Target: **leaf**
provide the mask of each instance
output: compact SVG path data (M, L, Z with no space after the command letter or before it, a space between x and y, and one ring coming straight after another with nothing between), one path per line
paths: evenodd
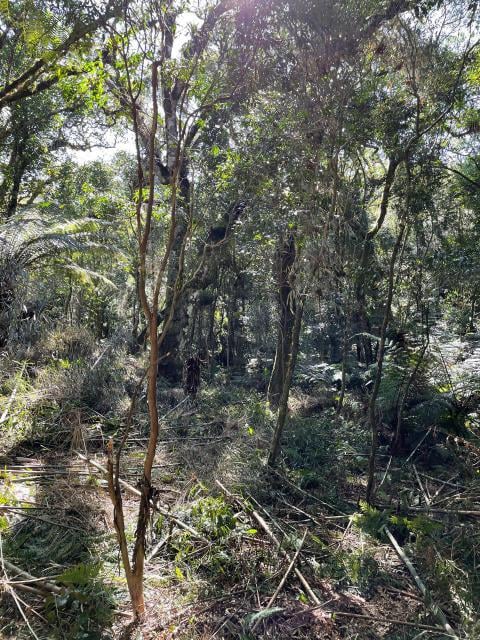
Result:
M176 566L175 569L175 574L178 580L181 581L185 580L185 577L180 567Z
M258 612L247 615L244 621L244 625L248 628L252 628L256 622L264 620L276 614L284 611L284 608L280 607L271 607L273 608L264 609Z
M112 281L102 274L96 271L91 270L80 266L74 263L68 263L60 266L75 275L81 282L88 283L92 283L92 281L97 280L117 290L117 287Z
M65 572L58 577L58 581L64 584L71 585L87 585L97 578L100 570L100 566L98 563L94 564L88 564L82 563L68 568Z

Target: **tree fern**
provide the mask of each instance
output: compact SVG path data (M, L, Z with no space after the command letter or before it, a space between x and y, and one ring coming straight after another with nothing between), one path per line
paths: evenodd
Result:
M23 275L48 263L60 270L67 272L80 281L90 283L96 279L114 288L114 283L102 274L76 262L73 256L84 256L93 252L115 252L117 256L121 251L110 241L105 243L105 231L113 225L108 222L90 218L71 220L62 219L61 215L40 216L37 210L25 210L15 215L0 227L0 346L6 343L11 327L18 315L20 308L18 293Z
M53 216L41 217L35 213L26 216L23 212L14 216L6 223L0 226L0 261L4 264L9 263L18 267L31 267L40 261L71 252L85 253L94 250L119 252L119 249L109 243L108 248L102 241L106 227L112 227L111 222L88 218L73 220L63 220Z

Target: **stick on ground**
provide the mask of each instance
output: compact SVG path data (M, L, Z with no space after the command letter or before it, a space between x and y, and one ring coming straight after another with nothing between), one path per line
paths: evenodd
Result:
M291 563L292 559L286 551L281 546L280 542L263 518L257 511L250 509L239 499L226 489L222 483L217 479L215 481L225 495L231 500L235 501L240 507L244 511L253 517L277 547L280 553ZM295 567L294 572L301 583L312 602L316 605L321 605L320 601L313 591L309 583L299 569Z
M166 509L156 503L152 507L161 514L173 521L179 527L190 533L195 537L206 543L210 543L203 535L187 524L180 520ZM87 463L91 465L106 476L108 473L107 469L102 465L77 451L74 452ZM132 494L137 496L141 496L141 492L123 479L119 479L119 484Z
M449 623L445 615L437 603L434 603L427 588L419 576L415 568L410 560L398 543L386 525L384 529L388 537L398 556L404 563L414 580L416 585L424 598L425 604L431 612L441 623L447 634L456 640L460 640L457 634Z

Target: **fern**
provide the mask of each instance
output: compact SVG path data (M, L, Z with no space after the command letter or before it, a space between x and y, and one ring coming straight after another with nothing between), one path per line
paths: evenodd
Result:
M69 586L76 586L89 585L98 577L100 569L100 564L96 563L81 563L70 567L66 570L58 577L58 581Z
M0 243L2 260L25 267L60 253L75 252L84 252L95 249L100 250L107 250L103 242L103 233L106 226L111 226L110 222L89 218L85 218L74 220L64 220L54 216L40 217L38 213L26 216L23 212L14 216L6 223L0 226ZM119 251L117 247L109 247L108 250L114 250Z
M379 511L364 501L360 501L360 509L361 513L357 513L352 516L352 523L357 527L369 535L375 538L381 538L384 526L388 524L389 519L387 513Z
M42 217L36 212L21 213L14 216L6 223L0 226L0 286L5 288L10 280L14 284L23 269L31 269L45 261L54 259L55 266L77 276L81 280L90 282L96 279L112 287L116 286L102 274L79 265L70 257L77 253L81 255L93 251L114 251L117 255L122 253L119 248L111 244L105 247L104 238L105 228L113 225L109 222L90 218L83 218L75 220L64 220L57 216L48 216Z

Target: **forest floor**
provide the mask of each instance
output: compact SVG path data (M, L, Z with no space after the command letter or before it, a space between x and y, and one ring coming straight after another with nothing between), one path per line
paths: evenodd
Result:
M480 511L479 449L449 440L442 443L444 460L432 455L432 440L425 439L405 458L392 460L385 445L379 454L377 510L363 505L369 436L363 424L314 405L315 395L294 392L281 461L275 471L264 465L275 419L266 406L263 394L234 383L203 388L196 399L183 400L179 390L161 390L162 431L154 468L159 510L152 518L145 583L148 619L141 631L131 629L129 603L115 539L111 508L104 475L91 461L105 465L105 442L121 433L120 421L78 407L62 417L60 431L5 431L1 453L0 532L3 596L0 607L0 638L79 639L126 638L198 640L272 638L278 639L411 640L421 638L480 638L478 615L480 537L477 530ZM121 477L134 488L124 492L129 539L133 539L137 501L134 492L146 440L145 417L140 408L123 457ZM461 341L445 354L451 374L461 380L480 349ZM424 598L385 531L385 524L430 592ZM32 578L48 579L59 591L55 594L44 591L43 583ZM295 566L277 594L277 589L295 555ZM440 608L456 632L444 632ZM282 543L279 550L264 525ZM16 567L30 573L31 579L17 574Z

